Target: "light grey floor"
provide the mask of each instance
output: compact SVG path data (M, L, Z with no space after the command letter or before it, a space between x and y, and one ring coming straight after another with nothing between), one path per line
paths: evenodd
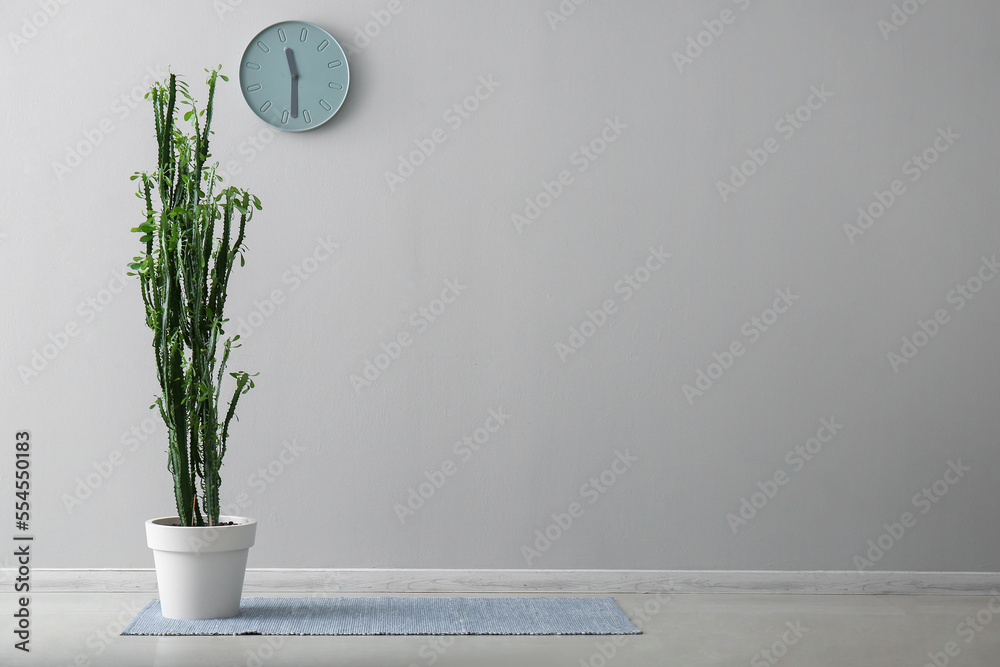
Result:
M757 667L767 665L822 667L921 667L928 665L966 667L1000 667L1000 597L952 596L919 596L703 594L660 596L630 594L613 596L645 634L612 641L612 637L269 637L119 637L122 626L153 596L147 593L42 593L31 596L31 653L13 650L13 594L0 594L0 665L29 665L51 667L129 666L235 666L258 667L338 665L393 667L465 666L568 667L618 665L623 667L724 665Z

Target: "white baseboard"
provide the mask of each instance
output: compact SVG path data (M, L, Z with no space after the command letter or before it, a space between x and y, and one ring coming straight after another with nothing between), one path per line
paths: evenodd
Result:
M298 593L321 591L347 593L671 593L870 594L996 595L1000 590L1000 572L774 571L613 570L439 569L303 569L260 568L246 570L245 592ZM36 592L156 592L155 572L150 569L39 569L32 570L32 590ZM0 580L9 581L15 574L10 568L0 572Z

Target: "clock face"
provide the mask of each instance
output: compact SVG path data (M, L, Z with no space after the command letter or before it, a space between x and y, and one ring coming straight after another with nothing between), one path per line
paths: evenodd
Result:
M330 119L340 108L347 94L349 79L349 71L345 53L336 40L322 28L304 21L285 21L266 28L253 38L244 53L240 65L240 87L247 104L257 117L276 128L288 131L302 131L316 128Z

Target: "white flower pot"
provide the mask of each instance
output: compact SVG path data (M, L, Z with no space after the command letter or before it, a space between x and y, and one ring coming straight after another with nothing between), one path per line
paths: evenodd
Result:
M145 524L148 545L153 551L162 615L166 618L191 620L202 619L229 618L238 615L249 548L255 543L256 521L248 518L231 516L220 516L220 523L233 521L237 525L206 527L182 527L177 516L147 520Z

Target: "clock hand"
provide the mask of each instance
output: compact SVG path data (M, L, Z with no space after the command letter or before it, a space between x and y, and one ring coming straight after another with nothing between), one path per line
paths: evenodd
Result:
M291 106L290 113L291 117L296 118L298 114L298 88L297 83L299 76L295 63L293 51L286 46L284 50L286 55L291 77Z
M291 76L294 78L298 78L298 72L295 63L293 51L289 47L285 47L284 50L286 55Z

